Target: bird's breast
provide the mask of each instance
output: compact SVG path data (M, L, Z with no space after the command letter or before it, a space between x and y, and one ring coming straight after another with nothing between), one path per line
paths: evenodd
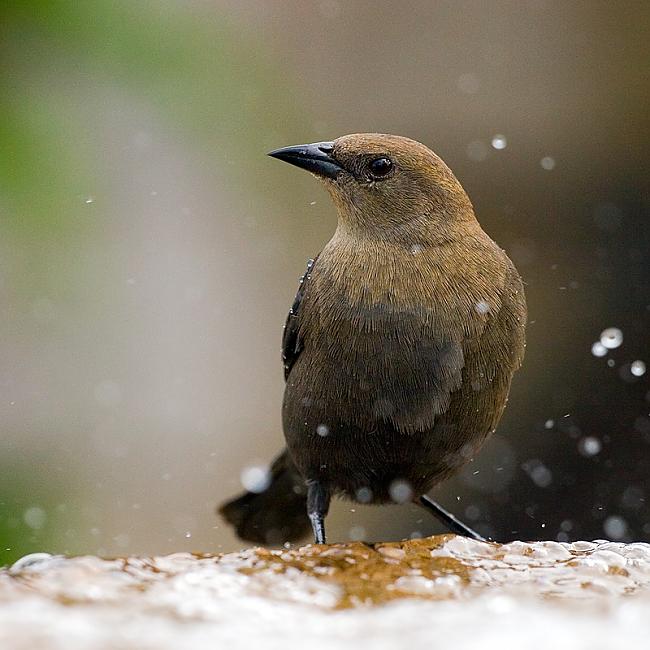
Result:
M301 308L300 334L304 349L290 377L288 391L309 406L309 411L339 416L345 421L358 420L371 430L377 422L389 422L402 432L420 431L433 427L436 417L447 410L452 394L460 387L465 363L464 342L468 335L475 335L484 325L486 315L471 311L460 289L451 293L432 275L427 278L420 269L405 277L392 272L390 278L367 272L373 267L366 266L355 276L328 273L328 268L318 269L320 259Z

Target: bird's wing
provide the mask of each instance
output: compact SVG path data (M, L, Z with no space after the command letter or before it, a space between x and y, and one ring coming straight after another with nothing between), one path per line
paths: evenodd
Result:
M300 279L299 287L287 317L284 328L282 340L282 358L284 369L285 380L286 380L294 363L302 349L302 341L299 335L299 318L300 306L308 285L316 259L309 259L307 263L307 267L305 272Z

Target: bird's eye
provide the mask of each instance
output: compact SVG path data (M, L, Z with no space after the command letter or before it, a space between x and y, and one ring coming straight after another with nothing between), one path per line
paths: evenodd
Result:
M392 161L388 158L384 157L380 157L371 161L369 167L371 174L376 178L381 178L387 176L392 169L393 165Z

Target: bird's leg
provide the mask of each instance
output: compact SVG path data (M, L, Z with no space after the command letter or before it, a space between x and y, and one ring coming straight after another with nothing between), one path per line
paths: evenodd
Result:
M421 495L416 502L431 513L451 531L457 534L462 535L480 541L487 541L484 537L458 519L451 513L446 510L436 502L425 495Z
M324 519L328 512L330 501L330 492L328 487L324 484L316 480L309 480L307 483L307 510L314 534L314 542L317 544L326 544Z

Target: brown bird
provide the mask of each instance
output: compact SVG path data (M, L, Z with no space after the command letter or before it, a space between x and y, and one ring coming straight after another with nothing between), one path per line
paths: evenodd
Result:
M505 407L513 374L520 366L524 352L526 306L521 277L505 253L480 227L467 194L446 164L426 146L404 137L378 134L353 134L328 142L288 147L268 154L309 171L323 181L338 211L337 231L315 260L310 260L284 328L283 354L286 382L283 407L283 425L287 448L272 465L270 486L260 494L250 492L223 505L220 510L242 538L258 542L278 542L295 539L306 533L307 511L316 543L325 543L324 520L333 494L364 503L419 501L457 533L481 537L425 495L429 490L465 464L494 431Z

